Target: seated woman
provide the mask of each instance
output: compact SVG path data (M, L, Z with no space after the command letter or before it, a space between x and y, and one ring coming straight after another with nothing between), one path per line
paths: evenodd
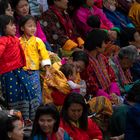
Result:
M0 15L7 14L5 15L13 16L13 11L9 2L9 0L1 0L0 3Z
M56 107L52 104L45 104L47 105L42 105L38 107L35 117L34 124L33 122L33 127L31 136L31 140L70 140L70 138L63 128L61 128L59 127L60 119L59 113Z
M97 16L99 17L101 24L100 28L103 29L109 30L109 31L111 38L112 38L116 39L117 35L116 31L112 31L110 30L114 28L114 27L113 23L109 20L108 20L106 16L103 12L102 9L99 8L95 6L93 0L76 0L78 1L73 0L73 4L75 8L75 12L73 13L73 17L75 22L77 26L78 31L82 34L82 36L86 37L87 34L90 30L91 32L91 27L88 26L87 21L88 17L92 15Z
M130 72L130 68L134 65L133 64L135 61L138 55L138 52L135 46L131 45L129 46L128 46L121 48L117 56L114 56L111 60L110 58L110 63L115 72L117 79L117 81L121 91L121 93L125 93L128 89L129 91L130 84L132 84L133 80Z
M82 95L75 93L70 93L66 98L62 108L61 116L62 116L60 125L70 136L73 140L79 140L77 139L86 140L96 140L94 139L102 140L102 134L96 123L92 120L88 118L88 110L84 99Z
M0 112L0 135L3 140L23 140L23 122L21 122L20 118L16 116L7 115L5 112L1 111Z
M119 28L121 30L123 30L124 27L131 27L135 28L134 25L133 25L131 20L125 15L121 12L117 10L117 5L116 0L103 0L103 10L107 17L114 25L115 26Z
M98 29L95 29L89 33L85 42L85 48L87 51L89 58L89 64L85 70L81 75L83 80L85 80L87 84L87 94L89 94L93 96L105 96L110 99L111 99L111 94L114 93L118 96L120 96L120 90L116 81L116 78L113 70L109 64L108 60L102 53L104 52L106 43L108 42L108 36L106 32L102 30Z
M139 53L140 51L140 33L134 28L126 28L121 32L120 37L120 46L123 47L130 45L134 45L137 49ZM138 57L131 68L130 69L134 82L135 81L140 79L140 57Z
M64 50L69 52L78 47L82 48L84 43L84 41L80 38L79 34L76 33L76 29L75 29L71 19L66 11L67 9L68 1L60 0L48 0L49 9L43 13L42 12L42 16L40 20L43 27L44 27L44 31L46 35L48 38L48 40L52 46L54 52L58 53L59 49L60 48L62 48Z
M52 73L52 78L44 78L43 89L43 95L44 103L47 103L52 102L56 105L58 106L62 106L64 102L65 97L70 93L70 88L67 82L67 80L63 73L59 70L62 65L67 63L70 64L74 65L76 68L76 73L78 73L76 76L76 83L80 82L80 77L79 73L81 72L85 69L88 64L88 56L86 52L82 51L76 51L72 53L71 57L67 60L63 59L53 63L50 69L51 75Z

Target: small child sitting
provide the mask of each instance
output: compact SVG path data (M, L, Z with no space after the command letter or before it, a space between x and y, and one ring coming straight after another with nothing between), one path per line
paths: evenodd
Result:
M86 92L86 84L84 80L82 80L78 83L79 84L75 83L77 72L76 74L76 69L74 65L72 64L65 64L61 66L60 71L64 74L68 81L68 83L72 91L72 92L76 92L81 94L81 95L85 96Z

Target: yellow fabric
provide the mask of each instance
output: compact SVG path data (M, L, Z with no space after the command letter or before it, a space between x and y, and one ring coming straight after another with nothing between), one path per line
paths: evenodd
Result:
M107 116L111 116L113 112L111 101L107 98L103 96L101 96L93 98L86 103L88 103L90 107L90 111L93 113L96 113L98 117L98 114L106 115Z
M129 11L129 17L135 25L137 30L140 31L140 4L136 2L134 2L131 7Z
M69 39L70 40L67 40L63 47L62 46L63 50L68 51L70 51L78 46L78 44L73 41Z
M77 38L77 39L79 47L83 46L84 44L84 40L80 37Z
M45 45L42 40L34 36L32 36L28 41L24 35L21 37L20 38L20 42L24 52L26 60L26 66L23 68L26 70L39 70L40 63L40 59L41 61L43 60L50 61L49 55L47 50L46 49Z
M53 100L51 96L51 94L53 90L53 88L57 88L56 89L64 94L66 94L70 93L70 88L67 82L67 80L62 72L58 70L59 64L61 63L56 62L58 63L54 63L50 68L50 70L52 77L50 78L44 78L43 89L43 101L45 104L48 103L53 102Z

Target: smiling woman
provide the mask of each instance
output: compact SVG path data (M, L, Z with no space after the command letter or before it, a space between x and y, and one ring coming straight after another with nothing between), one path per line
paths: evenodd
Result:
M33 127L31 137L32 140L59 140L57 139L66 140L70 140L70 139L67 133L61 128L59 128L60 118L59 113L56 108L53 104L49 104L45 105L41 105L37 110L35 118L33 125Z

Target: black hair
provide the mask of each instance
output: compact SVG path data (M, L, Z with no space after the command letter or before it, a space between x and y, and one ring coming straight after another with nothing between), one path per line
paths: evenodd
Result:
M65 63L67 64L62 65L60 69L60 71L64 74L66 78L70 78L68 77L73 75L74 65L72 64Z
M56 0L47 0L47 2L49 6L54 5L54 1Z
M10 140L9 135L8 137L8 132L12 132L15 127L13 124L15 121L20 120L20 118L16 116L12 116L7 114L6 112L2 111L0 111L0 137L4 139L5 140Z
M2 111L0 111L0 137L4 139L4 140L8 140L7 129L6 125L8 118L8 116L6 112Z
M21 30L22 26L23 28L24 26L28 20L33 20L36 24L36 19L32 16L31 15L27 15L27 16L22 17L19 22L19 29L20 35L24 34L25 33Z
M85 5L86 4L86 0L69 0L70 5L72 5L73 6L75 10L81 6Z
M6 9L7 9L9 4L10 4L8 0L1 0L0 3L0 15L6 14L5 13Z
M58 111L55 105L53 104L47 104L45 105L40 105L37 110L36 113L33 125L33 127L31 135L32 139L35 135L40 135L42 136L44 140L46 140L46 133L43 132L40 127L38 123L40 116L45 115L51 115L54 120L56 121L54 125L53 132L57 132L59 127L60 120L60 116Z
M120 34L120 47L124 47L130 45L129 42L134 41L135 41L134 36L135 33L137 32L135 28L129 28L127 27L123 29Z
M6 31L6 27L10 22L14 24L14 18L10 16L6 15L0 15L0 32L1 36L5 36L6 34L5 29Z
M67 96L65 99L62 109L61 114L63 121L64 121L72 127L71 124L70 119L68 115L68 110L70 106L74 103L76 103L82 105L83 109L83 112L81 118L80 116L78 123L79 121L79 127L83 130L87 130L88 124L88 111L87 106L86 104L83 96L77 93L73 93L75 92L71 93L68 95Z
M107 32L103 31L105 30L98 29L94 29L90 32L89 33L86 38L84 46L86 50L90 51L94 50L98 47L101 48L102 47L102 43L105 42L109 41L109 38Z
M139 103L140 103L140 82L137 83L133 85L133 86L127 94L126 97L127 100L132 102Z
M14 116L8 116L7 127L7 132L12 132L15 127L15 126L12 124L16 121L21 119L17 116L13 115Z
M86 67L87 65L88 67L89 62L89 58L87 53L83 51L74 51L71 56L74 62L75 61L83 61Z
M88 27L89 26L93 28L100 28L101 23L99 17L97 16L91 15L93 16L89 16L87 20Z
M15 11L16 9L16 7L21 0L12 0L11 5L12 3L12 7ZM26 0L27 2L29 1L27 0Z
M136 2L140 3L140 0L136 0Z

